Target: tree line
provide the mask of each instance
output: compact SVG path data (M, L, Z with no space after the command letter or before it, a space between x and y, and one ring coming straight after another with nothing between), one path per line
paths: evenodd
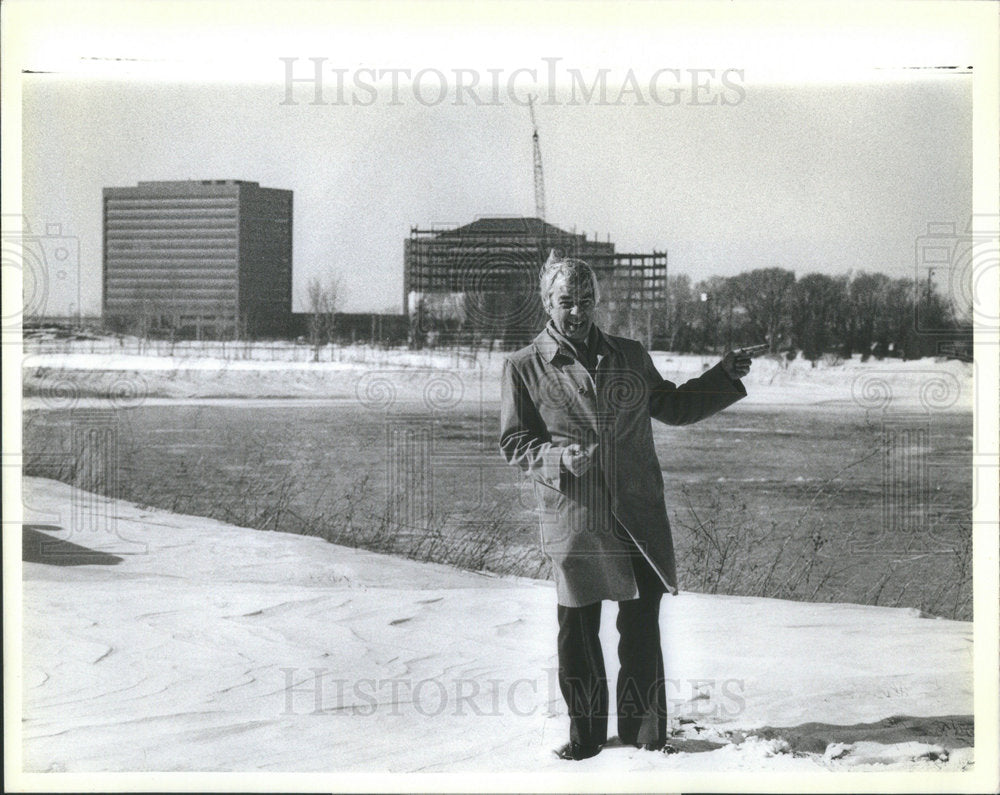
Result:
M972 334L968 318L970 310L957 307L932 279L894 278L879 272L860 272L850 275L807 274L797 278L793 271L775 267L747 271L731 277L712 277L696 282L684 274L669 276L662 294L651 306L631 299L628 282L619 284L620 295L602 291L601 326L611 332L641 340L651 347L681 353L714 354L744 345L767 342L771 352L803 357L814 362L827 355L846 359L854 355L911 359L941 355L972 359ZM447 294L422 296L409 318L409 346L519 347L533 337L546 320L536 293ZM314 277L307 287L308 341L317 347L335 338L340 289L336 278L323 282Z
M603 320L610 331L653 341L655 347L676 352L713 353L747 344L768 343L772 353L783 352L815 361L827 354L847 358L854 354L911 359L944 354L971 358L972 333L965 313L955 306L930 279L893 278L881 273L860 272L852 276L811 273L798 278L793 271L775 267L748 271L732 277L712 277L695 283L685 274L670 276L660 310L651 312L616 311ZM615 301L618 307L627 306L627 301Z

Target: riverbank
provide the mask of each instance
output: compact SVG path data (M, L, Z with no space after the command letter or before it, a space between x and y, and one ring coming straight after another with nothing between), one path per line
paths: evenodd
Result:
M547 582L486 575L360 551L290 534L262 532L85 494L57 481L27 478L25 484L26 523L23 603L24 719L20 725L24 766L37 786L58 786L62 775L91 771L254 771L265 777L278 771L392 775L396 786L413 786L415 773L489 774L494 782L568 787L582 774L590 786L651 788L667 774L673 788L733 787L736 772L759 782L768 773L791 773L808 789L829 784L838 772L895 771L926 788L972 788L976 770L995 767L995 751L980 737L973 762L972 624L926 618L911 610L684 593L665 600L662 613L672 729L683 752L666 756L613 745L594 758L569 767L550 753L565 738L568 722L558 690L551 685L555 631L554 588ZM80 507L109 521L87 533L73 532L68 518ZM616 676L614 623L609 614L602 632L611 677Z

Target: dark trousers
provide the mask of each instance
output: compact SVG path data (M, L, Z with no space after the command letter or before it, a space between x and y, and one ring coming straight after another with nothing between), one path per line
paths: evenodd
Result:
M619 739L626 744L659 742L666 739L667 719L665 676L658 621L659 606L664 590L662 582L639 551L634 549L632 561L639 592L639 599L620 602L617 623L619 638L618 650L620 666L616 695ZM608 722L608 685L599 635L602 602L581 607L558 606L558 642L559 684L570 715L570 740L584 745L596 745L606 743Z

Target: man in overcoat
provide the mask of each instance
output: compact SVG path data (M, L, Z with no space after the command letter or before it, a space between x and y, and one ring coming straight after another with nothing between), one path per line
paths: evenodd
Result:
M665 507L662 474L653 443L651 417L672 425L692 424L721 410L747 395L740 379L749 371L750 357L731 352L704 374L678 387L661 377L641 343L604 333L592 322L600 291L592 269L582 260L557 258L554 253L541 269L541 299L550 321L531 344L509 356L503 369L500 448L505 460L531 475L540 519L543 551L552 563L558 603L558 679L570 716L570 741L555 752L563 759L583 759L597 754L607 739L608 687L599 635L602 600L617 600L620 670L616 692L619 740L653 751L667 748L666 686L658 620L661 595L678 591L674 551Z

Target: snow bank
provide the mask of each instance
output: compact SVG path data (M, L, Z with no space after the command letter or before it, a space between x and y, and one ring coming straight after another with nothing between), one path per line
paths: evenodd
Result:
M223 358L186 355L146 355L103 353L29 353L23 360L26 408L61 407L90 399L104 399L132 405L150 398L182 399L231 397L260 398L294 397L357 400L371 374L379 374L396 383L445 373L477 387L466 391L464 401L499 401L499 378L504 356L499 353L478 355L425 351L346 349L325 354L337 360L312 361ZM749 395L741 405L759 408L795 406L831 407L837 405L864 411L911 411L972 410L974 365L954 360L925 359L914 361L889 360L861 362L859 357L840 363L818 362L816 368L806 361L764 356L756 360L745 382ZM696 376L717 361L715 357L655 353L654 362L665 378L680 383Z
M872 743L870 734L849 727L900 715L965 717L973 714L971 623L924 619L911 610L692 594L665 599L662 615L672 725L682 752L667 756L619 746L569 768L549 750L565 741L568 723L554 679L555 593L549 582L494 577L330 545L318 539L238 528L205 518L177 515L82 493L54 480L25 479L27 526L24 571L24 769L31 771L334 771L594 774L712 774L722 771L772 771L822 775L838 770L964 771L972 767L971 743L910 735L899 742ZM795 750L792 734L758 735L762 727L796 727L815 720L841 725L836 742L812 754ZM611 677L616 676L613 605L606 605L602 632ZM99 532L68 532L75 511L106 518ZM678 786L689 779L656 779L648 787ZM470 780L476 789L497 778Z

